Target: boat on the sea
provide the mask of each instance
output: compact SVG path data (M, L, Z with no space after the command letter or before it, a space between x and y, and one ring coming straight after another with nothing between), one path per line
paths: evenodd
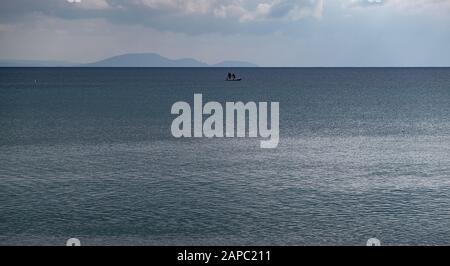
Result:
M242 79L243 78L235 77L237 76L233 73L228 73L227 77L226 77L225 81L241 81Z

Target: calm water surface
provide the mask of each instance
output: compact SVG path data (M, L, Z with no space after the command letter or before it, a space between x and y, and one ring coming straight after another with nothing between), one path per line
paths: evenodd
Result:
M86 245L364 245L368 238L377 237L386 245L427 245L450 244L450 68L413 69L238 69L234 71L245 79L241 82L223 82L227 69L178 69L0 68L0 245L64 245L68 237L77 237ZM280 144L276 150L259 149L259 139L174 139L170 133L172 103L180 100L193 102L193 93L202 93L205 101L280 101Z

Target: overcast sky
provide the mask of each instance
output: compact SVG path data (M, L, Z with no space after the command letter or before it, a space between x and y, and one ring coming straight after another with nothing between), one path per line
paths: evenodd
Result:
M215 0L0 0L0 59L46 60L60 60L85 63L124 53L154 52L170 58L190 57L209 63L216 63L223 60L240 60L252 62L262 66L450 66L450 0Z

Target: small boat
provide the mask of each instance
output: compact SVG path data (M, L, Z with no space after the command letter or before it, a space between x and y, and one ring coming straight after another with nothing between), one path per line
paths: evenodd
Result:
M243 78L235 77L237 76L233 73L229 72L226 78L225 77L225 81L241 81L242 79Z

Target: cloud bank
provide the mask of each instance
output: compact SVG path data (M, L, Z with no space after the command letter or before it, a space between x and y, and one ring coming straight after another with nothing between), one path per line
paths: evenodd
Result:
M17 21L35 15L42 15L64 19L103 19L115 24L130 24L141 25L159 30L191 34L214 33L253 33L257 34L277 31L289 24L309 19L319 20L323 17L324 9L328 8L331 15L348 9L376 7L401 12L445 12L449 15L450 7L450 0L311 0L163 0L22 0L15 0L13 1L1 1L0 6L0 22ZM341 9L334 8L339 5Z
M397 10L398 11L409 11L414 10L418 12L424 12L435 11L444 9L444 11L448 12L450 8L450 0L346 0L348 7L383 7Z
M64 60L85 63L124 53L155 52L170 58L192 57L210 63L226 60L239 60L253 62L262 66L393 66L450 65L450 0L232 0L0 0L0 59L40 59Z
M221 33L270 31L283 24L308 18L321 18L324 4L324 0L265 0L261 1L251 0L43 0L39 1L31 0L2 1L0 14L3 21L22 19L25 16L40 14L65 19L86 19L101 18L117 24L138 24L165 31L181 32L192 34L217 32Z

